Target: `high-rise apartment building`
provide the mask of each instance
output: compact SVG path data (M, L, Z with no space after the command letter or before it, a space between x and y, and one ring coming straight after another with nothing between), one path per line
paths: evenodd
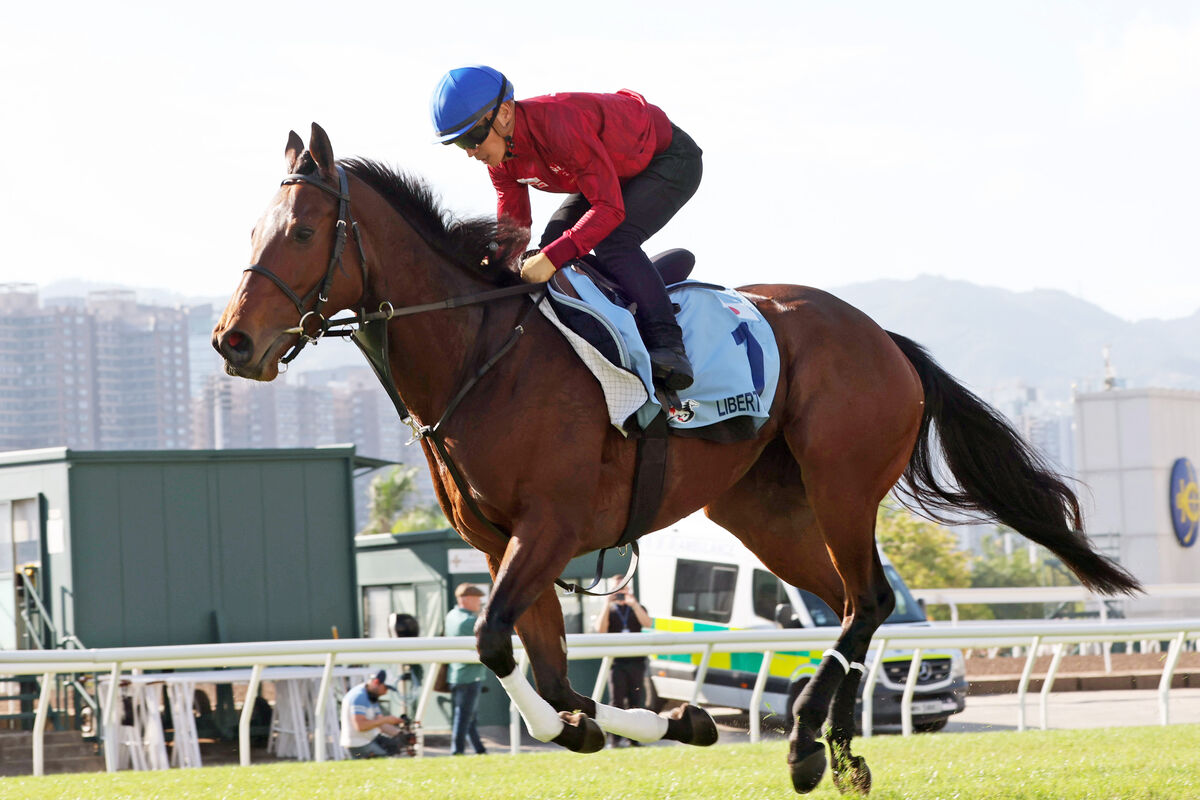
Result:
M187 336L187 312L182 309L138 305L133 291L117 290L89 293L87 307L94 320L94 354L96 391L99 414L98 449L181 449L191 444Z
M0 287L0 450L65 446L77 449L169 449L189 446L190 430L186 312L177 309L139 305L132 292L93 292L84 300L60 299L41 305L35 285L11 284Z
M70 302L42 308L36 287L31 284L0 284L0 450L25 449L64 445L82 450L96 447L97 427L94 360L89 351L93 339L93 319Z

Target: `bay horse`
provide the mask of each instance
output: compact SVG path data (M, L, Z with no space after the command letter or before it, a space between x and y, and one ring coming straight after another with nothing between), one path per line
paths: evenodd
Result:
M443 210L424 182L366 159L335 160L328 135L314 122L308 146L292 131L285 150L288 177L252 232L251 263L213 331L213 341L230 375L268 381L307 343L327 331L332 314L345 309L386 328L386 355L372 365L419 432L441 509L465 541L484 553L495 585L475 631L480 660L497 675L535 737L584 753L603 748L605 731L639 741L672 740L706 746L717 739L708 713L686 705L665 716L596 703L568 684L563 617L553 582L572 558L616 543L629 513L636 444L609 425L600 386L545 317L513 272L493 265L507 263L495 220L459 220ZM822 290L792 285L750 285L739 289L772 324L781 359L779 385L768 418L753 440L729 443L672 437L662 498L650 530L664 528L699 508L739 538L780 579L813 592L842 613L842 632L796 700L787 761L795 791L812 791L826 770L823 722L836 784L841 791L869 792L870 770L851 750L856 695L871 637L895 604L875 547L876 510L892 487L934 517L958 507L1009 526L1055 553L1088 588L1105 593L1137 591L1137 580L1094 550L1083 533L1077 498L997 413L953 379L918 344L882 329L863 313ZM537 690L516 667L510 638L515 628L528 653Z

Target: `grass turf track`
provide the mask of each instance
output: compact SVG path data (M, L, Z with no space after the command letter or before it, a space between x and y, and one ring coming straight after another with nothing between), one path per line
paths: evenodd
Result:
M295 763L135 773L66 775L37 778L0 778L0 798L115 800L119 798L260 798L278 800L283 798L501 800L520 798L722 800L794 797L784 764L785 742L775 740L754 745L738 744L700 748L661 746L614 750L586 756L564 752L363 761L320 764ZM911 737L887 736L855 741L855 752L866 756L875 776L871 797L877 800L940 800L977 798L1059 800L1200 800L1200 724L1161 727L923 735ZM840 798L828 775L809 798Z

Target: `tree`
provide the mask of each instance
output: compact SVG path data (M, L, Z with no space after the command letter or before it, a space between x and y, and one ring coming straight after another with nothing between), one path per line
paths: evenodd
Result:
M367 534L389 532L393 533L444 528L450 526L436 504L408 505L416 488L415 479L417 467L395 467L385 475L376 476L371 482L369 489L370 498L368 524L360 533Z
M959 588L971 585L972 575L972 560L969 554L960 549L957 537L946 527L919 517L906 509L885 501L877 512L876 537L897 570L911 588ZM948 606L934 605L926 610L931 619L950 619L950 612ZM964 613L960 608L960 616L967 618L991 618L985 607L973 607Z
M999 529L997 534L984 539L981 544L982 554L974 559L971 587L1062 586L1078 585L1078 580L1062 566L1060 561L1040 546L1035 546L1031 557L1029 547L1022 539L1019 546L1011 548L1011 552L1006 552L1005 538L1017 535L1008 530ZM1022 604L1001 604L990 606L995 619L1037 619L1045 616L1044 604L1039 603Z
M1078 585L1078 581L1054 557L1041 547L1036 547L1032 559L1023 538L1020 546L1006 553L1005 537L1017 535L1004 529L981 541L981 555L973 556L959 549L957 538L945 527L918 517L906 509L886 501L879 507L876 529L877 539L898 571L913 589L939 588ZM1036 619L1046 615L1042 603L1029 604L961 605L958 610L960 619ZM929 608L930 618L949 619L949 609L942 605Z
M912 588L933 588L964 587L971 584L970 556L959 549L957 537L945 527L918 517L904 508L885 502L879 506L876 527L876 537L897 570Z

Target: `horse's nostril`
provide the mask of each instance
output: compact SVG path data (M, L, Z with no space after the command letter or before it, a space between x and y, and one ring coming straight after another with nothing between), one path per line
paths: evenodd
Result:
M223 356L232 363L243 363L248 359L252 352L251 338L240 331L234 330L225 333L221 338L219 349Z

